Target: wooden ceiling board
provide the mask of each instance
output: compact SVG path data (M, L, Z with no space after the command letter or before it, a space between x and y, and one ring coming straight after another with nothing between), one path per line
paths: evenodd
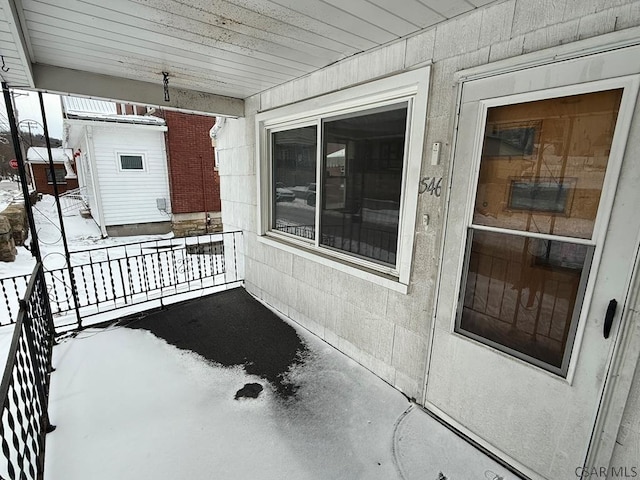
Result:
M227 0L213 0L217 2L231 3L249 9L258 13L269 21L274 20L296 26L305 31L322 36L326 36L335 40L348 46L352 46L358 51L362 51L377 47L379 43L349 28L342 28L326 18L317 18L288 8L270 0ZM193 0L197 2L205 2L208 0Z
M279 34L232 22L222 17L185 6L176 13L164 11L136 3L132 13L126 15L118 11L119 8L123 10L132 4L132 0L110 0L108 9L103 7L95 0L87 0L85 4L86 13L116 22L120 24L155 31L163 31L174 36L180 43L192 38L209 39L209 45L220 47L220 43L233 45L242 48L266 53L279 52L279 56L303 63L307 62L313 66L324 64L334 58L336 51L320 47L297 39L285 37ZM70 2L75 0L64 0Z
M368 0L371 2L383 8L393 8L393 11L398 15L404 18L409 18L415 25L421 29L433 25L446 19L446 18L417 0L405 0L392 2L391 7L389 0Z
M167 62L167 69L170 70L171 62L185 57L193 58L195 52L203 56L203 62L213 68L228 68L233 71L261 74L266 71L282 75L283 79L304 74L304 70L274 65L264 60L248 57L240 57L224 51L217 51L194 45L192 50L188 50L168 44L125 37L111 32L90 27L80 27L68 32L66 37L61 35L60 46L64 46L67 37L72 41L79 41L84 43L88 53L91 49L92 43L117 49L123 49L154 59L160 58ZM42 23L48 19L42 18L40 22L29 21L29 29L46 33L59 30L51 28L51 23L63 25L63 21L50 19L49 24ZM35 61L39 61L36 55Z
M160 66L151 64L142 65L134 71L126 67L137 59L130 59L126 63L111 56L95 56L85 55L81 57L48 46L40 45L35 42L33 43L40 51L42 63L49 64L54 61L62 60L67 68L79 69L84 63L85 68L97 73L110 74L117 71L123 77L139 80L144 80L156 75ZM225 89L228 95L234 88L249 92L265 88L269 85L262 85L246 80L221 77L206 71L201 74L190 69L178 69L175 77L170 77L170 85L175 87L189 88L198 83L201 89L206 86L210 87L214 86L216 91Z
M228 101L227 97L242 99L294 79L353 55L391 42L496 0L0 0L0 52L11 67L11 83L19 82L34 85L33 69L38 65L38 79L59 90L67 83L87 95L99 97L102 90L110 99L119 88L136 90L144 98L155 98L155 87L152 97L145 97L145 85L162 85L162 72L169 72L170 86L181 90L182 99L188 103L204 96L209 107L219 105L238 116L239 104ZM92 79L99 85L87 89L74 75L86 82ZM47 73L54 76L50 82L46 80Z
M131 80L144 81L151 77L152 73L145 69L141 69L134 74L124 69L117 69L112 66L101 67L93 64L92 72L101 75L114 75L120 78ZM238 98L235 92L242 92L246 97L254 90L235 85L216 84L216 93L219 95ZM211 88L211 82L205 79L200 78L189 83L189 89L204 91L205 88ZM85 64L80 60L70 58L65 68L82 71L86 69ZM170 89L179 88L185 88L181 85L170 82ZM161 84L154 84L153 88L162 93L163 87Z
M24 50L26 48L20 37L21 27L19 23L14 17L14 6L7 0L0 0L0 53L6 71L0 70L0 79L10 85L18 85L28 87L32 86L31 70L31 66L27 59L27 55Z
M363 38L370 40L378 45L398 39L400 36L389 31L384 25L377 25L365 20L360 17L349 14L346 11L329 4L322 1L304 0L270 0L271 2L286 8L293 12L326 22L330 22L334 26L346 31L349 31Z
M392 4L384 8L377 4L368 0L350 0L346 2L342 0L323 0L327 3L347 13L352 16L366 21L374 25L384 25L384 28L398 37L404 36L414 32L419 28L415 23L394 13L395 9Z
M176 12L187 18L206 21L204 23L222 25L227 29L243 33L250 33L258 36L273 37L277 44L283 37L287 41L314 46L338 53L352 54L361 50L349 42L343 42L329 36L332 32L319 35L308 29L303 29L298 25L290 24L227 1L215 0L192 0L187 3L176 0L155 0L154 5L164 15L167 11ZM148 0L130 0L137 5L149 5ZM95 4L101 4L100 0L89 0Z
M286 80L288 76L277 72L268 72L255 67L238 64L226 64L229 62L221 62L214 57L208 57L196 54L180 56L174 55L172 59L172 68L180 68L198 71L202 74L211 74L220 75L230 79L242 80L262 85L268 85L280 83ZM108 41L102 41L98 44L93 44L90 52L86 47L84 36L80 36L72 38L64 38L64 42L56 35L34 29L31 32L32 42L40 46L44 45L50 48L55 48L62 52L67 51L73 53L76 57L90 54L96 56L106 56L110 58L118 58L124 64L136 65L141 62L149 61L148 50L134 51L130 50L126 51L119 48L117 44L112 44ZM162 52L158 52L158 59Z
M446 18L451 18L471 10L475 8L475 6L465 0L427 0L429 1L421 0L424 3L441 15Z
M164 49L169 45L180 48L186 51L199 47L200 51L210 52L215 49L215 55L221 55L236 61L256 59L302 72L317 68L312 62L316 60L311 55L305 59L306 65L295 59L290 59L276 53L263 52L257 48L252 48L236 45L194 33L180 30L173 27L156 25L147 27L147 23L142 21L133 22L129 16L121 16L118 21L107 18L98 19L94 16L80 12L68 11L61 7L31 0L24 0L25 8L25 16L27 23L36 22L49 27L53 30L60 28L73 32L78 31L99 36L106 36L127 45L134 46L135 42L152 42L157 44L160 49ZM62 0L66 2L80 3L72 0Z

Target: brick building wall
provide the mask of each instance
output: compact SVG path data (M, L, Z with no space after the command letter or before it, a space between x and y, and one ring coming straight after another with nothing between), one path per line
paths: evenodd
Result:
M47 173L49 169L49 164L31 164L31 166L36 187L38 193L54 195L53 183L49 183ZM58 181L58 192L60 194L72 189L78 188L78 179L66 179L62 181ZM55 164L55 170L61 170L65 173L65 167L61 164Z
M168 130L166 134L171 192L172 213L176 214L202 212L220 212L220 198L219 177L215 167L214 152L209 135L209 131L216 121L214 117L180 113L171 111L163 111L159 114L165 119Z

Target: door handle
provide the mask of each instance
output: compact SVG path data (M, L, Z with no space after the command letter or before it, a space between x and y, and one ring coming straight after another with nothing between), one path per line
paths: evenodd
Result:
M613 321L614 316L617 308L617 301L613 298L609 303L605 316L603 331L604 338L606 339L609 337Z

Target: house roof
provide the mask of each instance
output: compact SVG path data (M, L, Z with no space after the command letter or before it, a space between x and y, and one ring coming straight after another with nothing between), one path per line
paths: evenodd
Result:
M30 147L27 151L27 161L33 163L48 163L49 159L48 152L46 147ZM67 160L71 160L73 157L72 149L58 147L60 148L52 148L51 150L54 163L63 163Z
M71 96L64 96L62 99L65 112L69 114L84 113L93 112L91 113L113 115L117 114L116 104L114 102Z
M219 0L215 2L168 0L127 0L68 2L53 0L0 0L0 31L2 35L2 51L8 70L0 74L10 87L38 89L55 93L64 93L231 116L243 116L245 98L296 78L363 51L374 49L494 1L490 0L423 0L417 1L375 0ZM167 73L169 100L165 100L163 71Z
M67 113L66 117L71 120L85 120L102 122L147 125L157 125L164 126L165 122L164 119L152 116L130 115L102 114L88 112L84 113L72 113L74 114Z
M74 120L83 120L101 122L146 125L157 125L164 126L166 123L164 119L155 116L131 115L127 115L117 114L116 104L109 101L103 101L78 97L66 96L62 98L64 114L67 119Z

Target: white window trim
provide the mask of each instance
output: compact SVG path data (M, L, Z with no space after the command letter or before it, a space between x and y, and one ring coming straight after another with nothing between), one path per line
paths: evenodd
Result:
M147 172L147 163L146 154L143 152L133 152L127 151L125 152L116 152L116 159L118 171L124 173L142 173ZM142 159L142 163L143 169L126 169L122 168L122 164L121 157L123 156L140 156Z
M419 179L421 170L425 133L430 66L406 72L271 110L256 115L256 140L258 204L258 240L275 247L284 249L354 275L405 293L410 279L418 201ZM271 231L270 223L271 207L271 175L270 132L301 126L317 125L319 137L321 118L364 110L383 104L400 103L408 100L408 115L405 155L401 188L401 200L398 233L399 240L395 268L369 261L344 253L317 246L291 236Z

